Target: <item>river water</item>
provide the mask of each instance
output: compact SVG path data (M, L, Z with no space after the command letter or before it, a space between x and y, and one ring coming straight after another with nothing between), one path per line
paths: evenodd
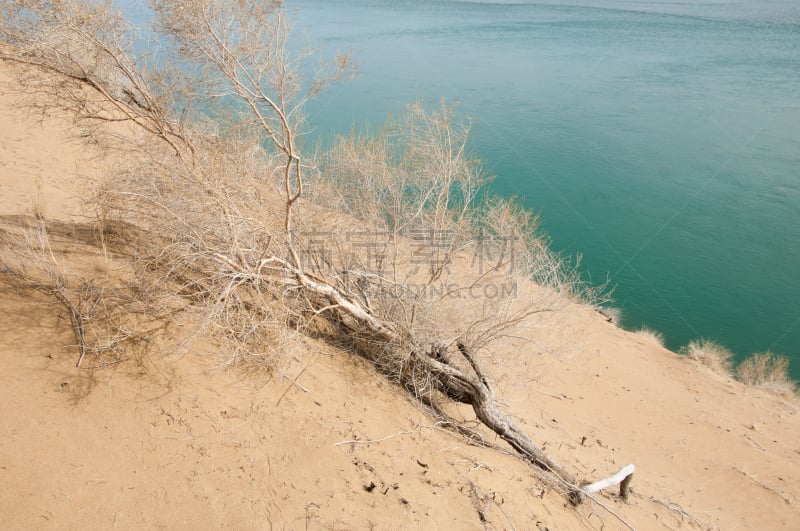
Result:
M610 278L625 327L647 326L661 331L673 350L700 336L720 341L740 357L769 349L793 357L793 376L800 376L800 82L800 3L789 1L574 1L527 2L383 0L288 0L287 5L295 11L295 25L323 55L349 49L357 53L360 66L357 78L334 87L307 108L317 137L383 123L388 116L401 114L405 105L421 98L435 106L442 97L458 105L459 113L472 119L474 151L496 178L491 187L500 194L519 196L539 214L556 250L583 255L583 271L597 281Z

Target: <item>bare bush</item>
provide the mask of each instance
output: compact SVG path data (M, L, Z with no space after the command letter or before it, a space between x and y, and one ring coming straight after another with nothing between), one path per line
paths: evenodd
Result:
M642 326L636 333L637 335L646 339L651 342L663 347L664 345L664 336L661 332Z
M263 181L264 173L269 174L271 161L253 139L237 137L197 138L198 147L192 164L179 164L156 146L128 159L128 165L106 181L97 196L112 223L123 221L148 230L146 236L129 238L136 251L136 266L155 277L161 290L179 295L190 303L189 311L199 318L202 325L198 330L217 338L225 345L224 354L214 361L219 365L241 363L259 370L280 369L282 352L287 344L281 339L290 336L288 309L291 297L276 286L248 275L259 261L275 252L288 253L282 230L284 218L283 205L274 187Z
M705 339L692 341L686 346L681 349L680 353L685 355L688 358L710 369L714 372L721 375L731 377L732 362L733 356L732 352L723 346L713 341Z
M335 263L344 268L351 291L389 293L378 302L390 304L372 309L430 343L458 338L477 350L490 338L496 339L504 326L521 321L522 316L562 309L569 296L593 297L582 286L574 269L549 250L534 216L514 202L484 195L482 187L489 180L467 149L468 125L455 119L453 110L443 105L431 113L415 103L401 119L392 122L371 137L337 137L333 148L322 155L317 173L309 186L309 195L315 203L328 204L360 221L351 231L324 234L328 269ZM517 297L519 287L532 280L541 288L521 305ZM459 315L442 315L459 303ZM357 229L358 225L370 227L368 235Z
M745 384L764 388L779 394L790 394L795 392L795 385L789 375L789 361L787 357L767 352L765 353L756 353L742 361L736 368L736 376L738 380Z

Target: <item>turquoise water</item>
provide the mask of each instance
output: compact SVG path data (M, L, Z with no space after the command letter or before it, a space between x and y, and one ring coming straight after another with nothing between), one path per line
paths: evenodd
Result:
M741 356L770 349L793 357L793 376L800 377L800 22L800 3L793 1L630 2L614 1L489 2L388 0L288 0L289 8L297 8L296 25L324 54L347 48L357 52L361 66L357 79L335 87L308 108L314 134L323 137L367 124L379 124L419 97L435 104L442 97L458 103L461 114L472 118L475 151L497 177L492 186L498 193L519 196L540 215L556 249L584 256L583 269L596 280L608 278L617 286L614 296L629 329L645 325L663 331L672 350L698 337L713 338Z

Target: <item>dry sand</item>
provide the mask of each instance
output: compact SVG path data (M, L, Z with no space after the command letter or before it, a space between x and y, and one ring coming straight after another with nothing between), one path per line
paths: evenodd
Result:
M568 529L614 529L626 527L605 508L590 502L576 509L538 483L530 468L514 457L489 449L475 447L439 428L395 388L363 363L318 341L304 338L299 345L307 354L288 376L257 387L235 370L217 370L196 355L154 351L140 364L121 364L92 374L75 369L75 341L64 311L44 299L18 294L0 282L0 402L4 406L0 432L0 526L9 529ZM637 466L631 498L626 504L609 491L598 499L637 529L711 528L730 529L800 529L800 418L797 404L706 371L639 335L619 330L588 308L574 307L572 326L559 327L536 341L498 344L495 354L517 353L494 370L506 406L532 437L581 478L598 479L631 462ZM14 94L14 69L0 64L0 223L41 210L50 219L79 220L84 207L74 192L75 176L98 163L87 160L92 150L69 137L69 120L48 119L40 122L25 114ZM545 343L573 346L556 354L541 353Z

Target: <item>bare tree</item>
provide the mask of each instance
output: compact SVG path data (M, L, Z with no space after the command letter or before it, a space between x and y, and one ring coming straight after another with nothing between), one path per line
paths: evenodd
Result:
M320 155L316 166L302 156L303 105L331 82L351 74L351 56L340 54L310 82L302 80L302 59L307 55L290 41L290 24L281 2L204 0L152 1L156 23L147 41L158 44L157 54L136 53L137 32L106 2L15 0L0 17L0 34L10 46L2 56L25 63L52 77L37 87L54 91L44 107L64 106L91 122L126 122L154 141L129 152L126 165L99 188L97 198L108 217L135 227L137 264L149 272L160 272L159 286L190 301L194 310L203 314L206 326L233 346L230 362L251 358L263 349L273 351L266 362L271 367L281 366L280 352L268 344L285 330L320 333L319 323L325 323L324 335L368 359L441 416L443 400L469 404L480 422L510 445L522 458L553 476L577 504L584 494L573 476L538 447L499 406L481 354L489 343L536 317L555 312L567 299L594 295L582 287L573 270L547 248L531 215L511 202L484 197L482 186L489 180L467 150L468 127L458 123L447 106L427 113L421 105L411 106L407 117L373 137L339 139L331 152ZM341 232L324 237L330 253L317 247L308 235L332 224L368 229L378 236L369 242L374 254L363 256L363 243ZM521 302L510 289L498 297L463 297L498 282L530 280L540 284L536 296ZM213 116L214 129L204 124L201 116Z

